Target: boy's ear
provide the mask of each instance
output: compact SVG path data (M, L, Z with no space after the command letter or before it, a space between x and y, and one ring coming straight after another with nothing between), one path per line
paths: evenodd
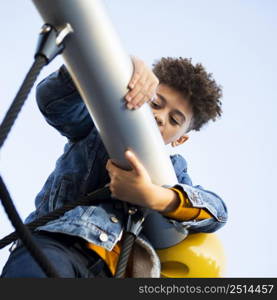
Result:
M175 141L171 142L171 146L174 147L175 147L182 144L188 140L189 138L189 136L187 135L183 135L180 137Z

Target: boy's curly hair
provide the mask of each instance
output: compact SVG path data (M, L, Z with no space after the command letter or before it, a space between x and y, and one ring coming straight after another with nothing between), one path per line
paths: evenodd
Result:
M153 64L153 72L158 78L160 84L165 84L181 92L185 98L188 98L192 106L193 116L192 124L190 124L189 130L194 130L199 131L202 126L210 120L215 121L222 113L220 97L222 97L222 91L221 86L217 85L210 72L208 74L202 64L198 63L194 66L191 62L191 59L188 59L180 57L178 58L164 57Z

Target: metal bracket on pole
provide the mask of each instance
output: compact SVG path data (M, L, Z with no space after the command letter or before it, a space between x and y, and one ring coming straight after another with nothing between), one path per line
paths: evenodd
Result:
M132 233L135 237L137 237L142 229L142 224L147 216L148 214L148 209L144 208L139 208L132 206L128 208L128 217L126 227L126 232Z
M54 26L53 26L49 24L44 24L41 29L40 32L37 48L35 54L35 59L38 55L43 56L47 59L47 63L51 62L55 57L63 51L65 46L64 46L63 42L66 36L72 32L73 32L73 29L69 23L67 23L61 30L57 31Z

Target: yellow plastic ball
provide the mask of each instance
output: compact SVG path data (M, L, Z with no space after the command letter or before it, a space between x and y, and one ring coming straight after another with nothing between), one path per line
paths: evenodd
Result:
M161 262L161 277L168 278L202 278L207 277L211 278L218 277L223 277L226 267L226 256L225 258L223 247L219 239L216 234L208 233L195 233L189 235L186 239L174 246L168 248L156 250Z

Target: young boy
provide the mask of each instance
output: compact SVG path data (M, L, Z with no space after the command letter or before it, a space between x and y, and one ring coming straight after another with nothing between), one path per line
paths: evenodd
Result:
M167 188L153 184L147 171L132 152L126 150L126 158L132 167L131 171L122 170L110 160L94 124L66 68L62 66L58 71L50 75L39 84L37 90L37 100L39 108L48 123L69 139L63 154L57 161L55 169L50 175L35 201L36 209L27 219L28 223L69 202L74 202L80 196L91 192L108 184L113 197L97 205L87 206L78 206L57 219L39 227L33 236L38 244L56 268L61 277L112 277L115 273L116 266L121 248L121 239L124 226L123 202L127 202L156 210L171 221L175 226L185 234L192 232L213 232L220 228L227 221L227 209L222 199L212 192L205 190L200 186L193 186L189 176L185 159L179 155L172 155L171 160L178 179L175 186ZM200 63L193 65L189 59L163 58L154 65L153 73L138 59L132 58L134 65L134 74L129 84L130 90L126 96L127 109L137 109L151 98L150 104L165 144L170 144L174 147L184 143L189 139L187 133L191 130L198 130L210 120L214 120L221 115L221 89ZM158 256L143 232L136 239L128 269L128 277L160 277L160 266ZM3 270L2 277L47 277L19 241L11 254ZM155 91L157 96L153 97Z

